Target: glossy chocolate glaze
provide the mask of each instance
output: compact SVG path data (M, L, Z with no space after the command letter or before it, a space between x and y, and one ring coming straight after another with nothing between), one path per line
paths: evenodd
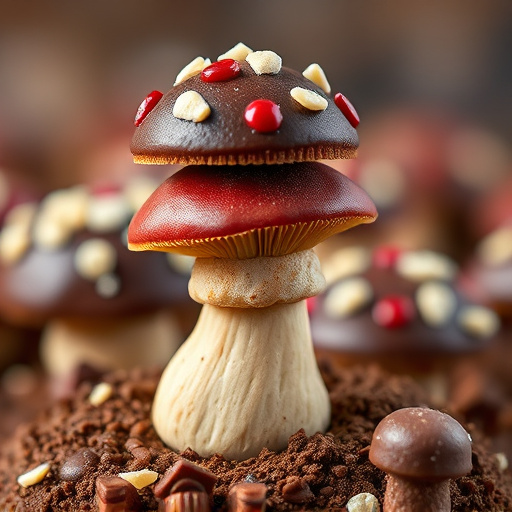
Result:
M221 82L206 83L197 75L175 86L167 92L136 130L130 147L135 160L144 163L180 163L191 164L278 163L320 159L351 158L355 156L358 143L358 134L336 105L331 95L327 95L322 89L296 71L283 67L277 75L256 75L247 62L241 62L241 74L232 80ZM250 129L243 118L246 105L257 99L268 99L279 105L283 116L283 121L278 131L271 133L258 133ZM197 91L206 101L212 110L210 116L202 122L196 123L176 118L172 112L175 101L183 92L192 90ZM327 100L329 106L323 111L307 110L291 97L290 90L297 86L315 91Z
M74 255L79 244L89 238L98 236L87 231L83 231L76 234L71 242L56 250L42 250L33 246L16 264L0 267L0 312L12 321L36 325L40 324L53 317L66 318L106 318L145 313L169 306L191 301L188 295L188 282L189 276L182 274L171 268L164 254L148 253L144 254L129 252L122 239L122 233L118 232L100 235L115 247L117 255L117 264L114 272L120 281L120 290L115 296L106 298L99 296L95 288L95 283L78 275L74 265Z
M186 241L192 242L236 235L254 230L299 224L314 226L317 221L333 222L338 232L357 224L374 221L377 214L373 203L364 191L343 175L326 165L316 162L303 162L276 166L189 166L167 179L150 197L133 218L128 231L129 247L145 249L152 244L170 245Z
M391 295L406 296L415 302L415 293L420 284L404 278L392 270L372 267L360 275L368 280L374 291L374 298L362 309L344 318L333 317L328 314L324 306L327 294L339 281L332 284L318 297L311 315L311 327L314 344L320 349L329 351L343 358L368 361L378 361L393 369L409 365L409 370L421 368L427 370L435 359L453 357L478 352L487 347L493 341L489 337L478 338L464 332L455 320L456 314L443 327L433 327L426 324L417 311L412 320L401 327L389 328L377 324L372 317L372 308L377 300ZM457 302L456 311L460 311L463 306L472 302L454 289Z

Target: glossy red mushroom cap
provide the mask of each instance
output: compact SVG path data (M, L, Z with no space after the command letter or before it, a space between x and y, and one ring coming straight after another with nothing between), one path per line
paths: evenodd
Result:
M372 223L377 216L375 206L367 194L345 176L326 165L316 162L303 162L276 166L189 166L167 179L150 197L133 218L128 231L129 248L133 250L172 251L199 257L249 258L260 256L279 256L311 248L330 236L362 223Z

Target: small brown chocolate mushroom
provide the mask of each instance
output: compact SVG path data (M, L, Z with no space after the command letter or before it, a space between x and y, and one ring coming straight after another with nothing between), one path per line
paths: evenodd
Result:
M388 474L383 508L387 512L447 512L451 511L451 505L449 485L450 479L466 475L472 468L472 453L470 436L458 422L450 416L439 411L425 408L405 408L393 412L383 419L375 429L369 454L370 462Z

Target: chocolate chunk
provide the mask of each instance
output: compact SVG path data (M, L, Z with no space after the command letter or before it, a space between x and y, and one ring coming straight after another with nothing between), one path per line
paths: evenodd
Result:
M202 491L187 491L185 492L176 492L171 494L164 500L163 505L159 510L162 512L210 512L210 500L206 492Z
M289 503L293 503L300 504L309 501L314 498L314 496L309 486L303 479L296 477L292 477L282 488L283 499Z
M186 479L193 479L200 483L204 488L209 497L213 492L213 488L218 478L212 473L203 468L184 459L180 459L167 471L159 482L155 486L154 493L157 498L164 499L169 496L172 488L179 480Z
M245 482L234 485L230 490L228 496L228 505L230 512L263 512L266 507L266 502L267 486L262 483L253 483Z
M90 449L85 448L76 452L64 461L60 469L59 475L62 480L71 481L76 481L83 477L89 470L97 466L100 461L100 456Z
M96 495L99 508L99 512L138 512L142 510L142 502L134 486L125 480L119 477L99 477L96 482Z

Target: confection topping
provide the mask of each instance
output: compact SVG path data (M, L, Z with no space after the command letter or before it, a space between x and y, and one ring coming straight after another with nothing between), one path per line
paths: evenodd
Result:
M94 451L88 448L82 448L66 458L60 468L59 475L60 479L67 481L78 481L86 475L88 471L94 469L100 463L100 456Z
M369 493L361 493L352 497L347 503L346 507L348 512L380 512L380 507L379 503L377 499L373 494Z
M234 60L241 61L245 60L248 54L254 51L244 44L239 42L232 48L223 54L218 57L218 61L229 58Z
M246 108L244 114L245 121L249 127L260 133L268 133L277 131L281 125L283 118L279 106L270 100L263 99L259 99L250 103Z
M202 70L201 75L201 79L205 82L214 82L231 80L240 74L240 65L236 60L226 58L211 64Z
M309 66L303 75L281 65L281 58L272 51L250 51L243 45L238 45L212 64L198 57L180 73L174 87L163 96L146 119L137 126L131 146L135 161L139 163L232 164L267 164L354 157L358 142L354 119L358 116L345 98L339 97L337 107L323 70L316 64ZM247 106L256 100L270 100L280 111L280 120L268 129L248 123L245 114ZM200 115L194 113L198 104L202 105ZM184 123L186 119L196 121L193 125Z
M499 317L490 309L474 303L455 284L457 268L454 262L441 254L430 251L410 251L387 247L378 247L372 251L359 247L347 247L333 254L332 261L327 260L325 267L333 277L327 279L328 287L311 306L310 312L314 344L320 347L347 354L400 354L406 357L417 353L444 354L470 352L484 348L497 333L500 326Z
M112 386L108 383L103 382L97 384L92 390L89 396L89 403L94 406L98 406L102 404L108 400L112 395L113 391Z
M201 73L204 68L209 66L211 63L210 59L205 59L202 57L197 57L181 70L177 76L173 86L175 86L187 80L192 77L197 75Z
M85 279L95 281L104 274L108 274L115 270L117 262L117 257L115 247L104 239L98 238L90 238L79 245L76 250L74 260L76 272Z
M164 94L159 91L155 90L148 94L139 107L136 114L134 122L134 126L138 126L143 122L146 117L153 109Z
M119 477L127 481L132 484L135 488L139 490L152 484L157 480L159 476L157 472L146 469L142 469L142 470L119 473Z
M328 101L317 93L300 87L294 87L290 92L292 98L306 108L313 111L321 111L326 109L328 105Z
M348 120L353 127L356 129L360 122L359 116L353 105L351 103L342 93L337 93L334 97L335 103Z
M173 108L173 114L176 118L195 122L196 123L201 122L208 118L211 112L209 105L199 93L191 90L183 93L177 98Z
M271 166L259 166L250 168L246 166L189 166L167 179L153 194L132 219L128 233L129 247L134 250L153 250L174 251L201 257L248 258L258 256L278 256L311 248L327 237L362 223L372 222L376 217L374 206L365 193L347 178L330 167L317 162L284 164L277 170Z
M406 326L408 324L414 319L415 313L414 305L409 297L401 296L386 296L377 300L372 309L372 317L376 324L384 328L393 329Z
M306 68L303 72L303 76L307 78L320 87L327 94L331 94L331 88L329 83L323 70L317 63L313 63Z
M230 490L228 496L228 507L231 512L264 512L266 505L267 486L265 484L256 482L244 482L234 485Z
M479 258L485 265L494 266L499 266L512 261L512 224L507 224L498 228L486 236L480 243L477 249Z
M246 57L246 60L257 75L268 74L276 74L280 72L282 65L282 58L274 52L270 51L257 51L249 53Z
M50 464L45 462L23 474L18 477L17 481L19 485L26 488L37 484L41 482L45 478L49 472L51 468Z

